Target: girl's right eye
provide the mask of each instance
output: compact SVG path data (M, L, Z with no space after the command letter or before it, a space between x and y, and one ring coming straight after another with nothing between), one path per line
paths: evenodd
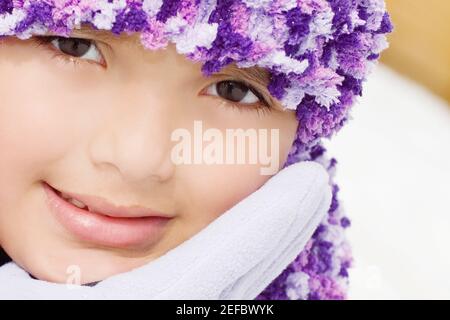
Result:
M103 64L103 57L94 40L79 38L68 38L57 36L48 36L46 37L39 37L38 40L43 43L51 45L51 46L62 54L72 57L84 60L87 60L101 64Z

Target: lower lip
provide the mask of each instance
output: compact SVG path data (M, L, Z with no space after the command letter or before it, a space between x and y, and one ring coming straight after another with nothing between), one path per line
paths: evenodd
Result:
M162 238L166 224L172 218L158 217L117 218L91 212L87 210L79 208L68 202L59 196L54 189L44 182L43 187L47 196L47 202L51 212L55 215L57 221L70 232L82 240L99 245L118 248L150 246L156 243Z

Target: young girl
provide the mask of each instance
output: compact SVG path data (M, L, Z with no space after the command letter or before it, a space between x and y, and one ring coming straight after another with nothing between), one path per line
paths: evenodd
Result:
M278 146L270 159L280 159L276 170L307 160L318 162L332 173L337 161L326 159L320 138L329 137L343 125L372 63L386 47L385 34L391 31L391 25L382 0L343 1L339 0L143 0L96 1L86 0L0 0L0 145L3 151L0 163L0 244L14 262L35 278L49 282L66 283L68 267L75 266L81 271L81 284L93 284L151 263L203 230L225 212L260 188L270 177L261 173L261 163L191 163L175 165L173 133L180 128L193 132L196 121L200 121L203 129L223 133L229 130L278 130ZM275 279L258 295L257 299L337 299L346 297L347 270L351 264L350 250L343 236L343 229L350 225L337 203L338 187L331 182L333 194L331 205L324 209L328 212L310 239L280 271ZM251 154L250 146L243 154Z

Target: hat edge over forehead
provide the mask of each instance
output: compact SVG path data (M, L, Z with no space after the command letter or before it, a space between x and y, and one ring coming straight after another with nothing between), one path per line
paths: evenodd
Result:
M170 43L175 44L177 51L192 60L203 63L202 70L206 76L233 62L241 68L256 66L270 70L271 80L268 86L269 91L286 109L297 110L299 120L303 122L300 138L303 144L309 143L320 137L329 137L341 127L347 118L349 109L354 102L354 98L362 93L362 84L381 52L387 47L386 34L392 31L392 26L383 0L130 0L2 0L0 7L0 36L15 36L24 39L36 34L52 33L66 36L86 22L97 29L110 31L118 35L122 33L139 32L141 41L145 48L154 50L164 48Z

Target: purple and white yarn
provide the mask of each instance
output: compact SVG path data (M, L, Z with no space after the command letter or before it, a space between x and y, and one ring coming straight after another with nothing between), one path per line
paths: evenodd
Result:
M144 47L152 50L163 49L170 43L175 44L177 51L193 61L202 63L202 71L206 76L214 73L230 63L236 63L238 67L258 66L266 68L270 74L269 92L287 109L295 110L299 124L296 137L287 161L286 166L298 161L311 160L321 162L332 174L337 160L326 158L320 139L330 137L346 123L350 109L356 98L362 94L362 84L381 52L387 47L386 34L392 31L392 25L383 0L0 0L0 36L15 36L22 39L51 32L63 36L69 36L72 30L88 24L97 29L108 30L115 34L139 32L141 41ZM256 299L345 299L348 282L347 270L351 265L351 251L344 237L344 230L350 223L339 206L337 198L338 188L330 179L333 189L333 200L328 216L318 228L306 247L292 263Z

